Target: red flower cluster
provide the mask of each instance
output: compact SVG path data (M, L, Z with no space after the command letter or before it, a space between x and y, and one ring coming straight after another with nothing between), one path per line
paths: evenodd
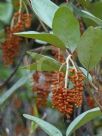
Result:
M52 54L55 59L62 63L66 62L65 61L64 57L60 49L53 47L52 48Z
M38 107L45 106L47 101L48 96L51 91L51 86L54 80L58 81L57 80L57 78L55 77L53 72L35 72L33 75L33 92L36 92L37 94L37 103ZM52 46L51 52L54 58L61 62L64 62L64 58L60 51L60 49L53 47ZM40 79L43 75L44 79L41 84Z
M50 86L49 82L50 84L49 80L47 81L49 74L50 73L46 73L36 72L33 74L33 84L34 82L33 87L33 92L36 92L37 94L37 100L36 98L37 105L38 107L45 106L47 101L48 96L50 92ZM43 77L45 78L43 79L41 80L43 81L40 81L42 76Z
M74 69L70 69L70 73L69 77L68 77L73 84L73 88L69 89L70 88L66 89L64 87L64 73L60 72L61 73L56 73L55 76L57 75L60 77L57 80L57 81L58 82L54 81L53 92L52 100L53 106L61 112L65 114L66 116L70 116L68 115L72 114L73 110L73 106L79 107L80 105L81 107L82 101L83 86L83 82L84 78L83 74L79 71L76 73Z
M65 85L65 73L57 71L55 72L49 72L51 73L45 72L35 72L33 75L33 79L34 83L33 87L33 91L37 93L37 105L41 107L41 106L45 106L46 102L47 102L47 98L50 92L52 95L52 97L51 98L53 107L57 109L62 113L68 117L70 117L70 116L73 112L74 107L78 107L82 105L83 87L83 83L84 77L81 71L77 70L76 72L75 69L71 68L69 70L69 74L68 78L69 82L68 85L71 81L72 87L70 88L69 86L66 90ZM62 63L66 62L65 61L64 56L61 52L61 51L55 48L52 48L52 53L54 57L55 58ZM43 79L41 82L41 78L43 77Z
M6 37L6 41L5 39L4 43L2 43L3 59L4 64L8 65L13 63L14 61L14 59L18 54L20 47L21 38L18 37L13 34L14 33L22 31L26 28L29 28L31 24L31 15L28 14L18 13L19 12L15 13L12 21L13 24L14 25L6 29L6 35L7 33Z

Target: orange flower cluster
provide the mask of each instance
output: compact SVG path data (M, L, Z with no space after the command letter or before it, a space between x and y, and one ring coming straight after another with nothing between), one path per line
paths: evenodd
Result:
M84 78L83 74L79 71L76 73L74 69L70 69L70 73L69 77L68 77L73 84L73 88L69 89L70 88L66 89L64 87L64 73L60 72L61 73L55 73L54 77L55 76L59 75L57 76L59 76L57 80L56 82L56 80L54 81L53 90L52 100L53 106L68 117L70 116L68 115L71 115L73 111L73 107L75 106L77 107L81 106L82 102L83 85L83 83Z
M47 101L47 98L50 92L52 95L51 99L52 101L53 107L57 109L62 113L68 117L70 117L70 116L73 112L74 107L78 107L82 105L83 87L83 83L84 77L81 71L77 70L76 72L75 69L71 68L69 70L69 74L68 78L69 82L68 84L72 83L72 87L70 88L69 86L66 90L65 85L65 73L56 71L57 72L35 72L33 75L33 79L34 83L33 87L33 91L37 93L37 105L41 107L41 106L45 106ZM65 61L64 55L62 54L60 50L54 47L53 49L52 47L52 53L55 59L56 59L62 63L66 62ZM42 76L44 80L41 81L41 80Z
M94 99L90 96L88 96L86 97L89 108L94 108L95 104L95 103Z
M48 96L50 92L50 83L49 85L50 81L49 80L47 81L49 74L47 73L35 72L33 75L33 81L34 83L33 88L33 92L36 92L37 94L37 101L36 99L37 105L38 107L45 106L47 101ZM39 78L43 77L46 79L42 79L42 81L40 81L41 79Z
M82 105L82 101L83 89L83 83L84 77L81 71L78 71L77 74L73 68L72 70L71 68L70 73L73 75L69 76L69 78L73 84L74 86L72 91L73 93L73 101L76 107L78 107Z
M52 47L52 54L55 59L62 63L66 62L65 61L64 56L61 51L61 50L55 47Z
M37 94L37 104L39 107L44 106L46 105L47 99L48 96L51 91L51 85L53 82L53 80L57 80L57 78L53 76L55 74L52 72L35 72L33 75L33 84L34 82L33 87L33 92L36 92ZM59 49L54 47L52 47L51 52L54 58L61 62L64 62L64 58L62 54L61 54ZM41 77L43 76L44 77L44 81L41 82L43 83L39 82Z
M33 15L25 13L19 12L21 13L17 12L14 14L14 19L16 20L13 20L17 22L18 21L18 25L19 24L22 26L21 29L22 30L26 29L24 28L29 28L31 26L32 16ZM19 20L17 20L18 18Z
M9 65L9 64L13 64L14 60L14 59L18 54L20 47L21 38L18 37L12 34L14 33L22 31L26 28L29 28L31 24L31 15L27 14L19 13L18 12L14 14L12 21L13 25L10 25L12 26L6 29L6 35L7 33L6 37L6 41L5 39L4 43L2 43L3 59L4 64Z

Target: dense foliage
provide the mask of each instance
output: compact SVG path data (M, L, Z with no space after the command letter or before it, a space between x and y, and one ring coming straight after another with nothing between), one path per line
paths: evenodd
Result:
M57 0L53 1L49 0L6 0L4 1L0 1L0 51L0 123L0 135L3 136L40 136L45 136L46 134L50 136L60 136L64 135L69 136L97 136L102 135L102 122L101 124L102 118L102 75L101 71L102 67L102 63L101 59L102 55L102 17L101 13L102 9L102 0L69 0L63 1ZM38 128L42 128L43 132Z

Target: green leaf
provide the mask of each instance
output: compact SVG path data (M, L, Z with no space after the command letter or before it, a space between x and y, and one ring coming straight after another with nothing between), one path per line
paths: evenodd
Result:
M97 24L97 25L102 26L102 20L99 18L95 16L89 12L84 10L81 10L82 16L88 19L91 19L92 21L91 22L93 25L92 20L93 21ZM91 26L92 26L92 25L91 24Z
M79 0L79 3L85 8L87 8L88 7L90 3L89 0Z
M4 42L5 38L5 33L4 29L0 29L0 41L1 43Z
M102 1L98 2L90 3L87 9L90 11L88 12L90 12L96 16L97 17L101 18L102 20L102 13L101 15L102 7Z
M11 0L7 0L6 2L0 2L0 21L5 22L3 23L8 24L10 20L13 10L12 4Z
M101 15L102 7L102 1L97 1L99 2L89 3L87 9L87 10L97 17L101 19L102 19L102 13ZM84 22L88 25L92 26L93 24L94 26L97 25L90 20L85 19ZM101 24L101 26L102 26L102 25Z
M96 64L98 63L102 56L102 30L98 28L95 28L91 27L87 29L82 36L79 42L77 50L78 52L78 56L80 61L85 68L89 70L95 67Z
M27 114L23 114L24 117L28 119L37 123L49 136L62 136L62 134L56 127L45 121L44 121L41 119L37 117L32 116Z
M70 9L66 7L61 7L56 11L53 21L53 30L54 34L60 38L65 44L67 48L71 49L72 53L74 51L77 46L77 42L78 42L80 38L80 34L79 23L78 21L74 16Z
M91 81L92 81L92 77L88 71L82 67L80 67L78 68L82 71L86 78L89 78L87 79ZM87 76L88 76L89 77L87 77Z
M52 28L52 21L55 13L58 8L58 6L54 4L54 3L49 0L31 0L31 4L34 11L39 18L47 25L51 28Z
M64 44L58 37L53 34L45 33L41 33L33 31L27 31L29 32L24 32L16 33L14 34L28 38L36 39L44 41L49 43L57 47L62 49L66 49L65 45Z
M91 23L93 21L98 25L102 26L102 20L91 13L85 10L82 10L76 7L75 5L71 4L74 10L74 13L80 16L81 17L92 20ZM91 26L92 26L92 25L91 24Z
M94 108L85 112L81 114L74 120L72 122L69 126L66 133L66 136L70 136L73 132L85 124L94 119L97 117L102 116L102 113L98 107L96 108Z
M30 65L23 68L26 68L30 70L43 71L54 71L59 70L59 69L61 65L59 62L52 58L44 55L39 54L32 52L26 52L37 62L35 63Z
M14 92L20 87L26 83L29 78L30 75L27 75L25 76L20 79L8 90L2 95L0 97L0 105L2 105Z

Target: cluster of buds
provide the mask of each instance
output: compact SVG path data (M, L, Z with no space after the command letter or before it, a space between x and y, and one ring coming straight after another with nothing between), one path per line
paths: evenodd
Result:
M49 75L51 78L51 74L46 72L47 73L35 72L33 75L33 92L37 94L37 97L36 102L38 107L41 107L46 105L48 96L50 92L50 80ZM42 78L44 79L41 79Z
M29 28L31 26L32 16L31 14L19 12L16 12L14 15L14 21L19 23L16 24L19 24L21 26L21 30L24 29Z
M13 32L17 32L18 29L19 31L19 27L16 28L14 27L15 28L11 30L10 28L7 28L6 32L7 34L6 41L5 39L4 43L2 43L3 58L3 60L4 64L9 65L7 64L12 64L14 62L14 58L18 55L19 49L20 49L19 44L21 40L22 39L18 37L14 35L13 36Z
M55 74L56 77L56 74L58 74L59 77L56 82L56 79L54 82L53 89L52 100L53 106L68 117L72 114L73 110L74 105L75 106L78 107L82 105L82 101L83 87L83 82L84 78L83 74L79 71L76 73L77 72L73 69L68 70L70 71L70 73L68 77L71 82L73 83L73 87L71 89L69 88L65 88L64 85L64 77L65 77L64 73L61 72Z
M55 75L55 72L35 72L33 75L33 93L34 91L37 95L36 104L37 102L38 107L44 106L46 105L48 96L51 91L51 86L54 80L57 81L57 79ZM64 58L63 54L61 54L60 49L53 47L51 48L51 52L54 58L62 63L63 62L65 61ZM40 82L40 78L42 77L44 78L42 82Z
M20 49L20 43L22 39L17 36L14 35L14 33L22 31L26 28L29 28L31 24L31 15L29 14L25 14L17 12L18 13L15 13L13 17L11 26L6 29L6 41L5 39L4 43L2 43L3 59L4 64L9 65L9 64L13 64L15 56L16 58Z
M62 54L61 50L55 47L52 47L52 54L55 59L62 63L66 62L65 61L64 55Z
M70 74L69 77L69 78L73 84L74 85L72 90L73 96L73 101L76 107L78 107L82 105L82 101L83 89L83 83L84 77L81 71L77 71L76 73L75 69L70 69L71 76Z
M33 87L33 91L37 93L37 105L39 106L43 106L46 104L49 93L53 94L52 95L51 99L53 107L55 108L68 117L70 117L70 116L73 112L74 107L79 107L82 105L83 95L83 85L84 77L81 71L76 69L73 63L73 68L69 68L65 69L67 70L69 74L65 74L65 73L60 71L52 72L35 72L33 75L33 80L34 84ZM65 64L65 60L64 56L59 49L55 48L52 48L52 53L55 59L56 59L63 64ZM68 61L69 64L69 60L74 61L70 58L71 56L70 54L66 60L66 65ZM73 87L68 86L71 82L72 86ZM42 82L41 80L42 76L44 80ZM66 82L66 78L67 76L67 80ZM66 86L68 87L65 87Z
M64 88L64 80L65 74L62 72L57 73L59 72L55 72L53 75L52 91L52 101L53 107L60 111L62 113L68 116L70 115L68 114L71 114L73 110L73 106L71 102L71 99L70 99L68 90Z

